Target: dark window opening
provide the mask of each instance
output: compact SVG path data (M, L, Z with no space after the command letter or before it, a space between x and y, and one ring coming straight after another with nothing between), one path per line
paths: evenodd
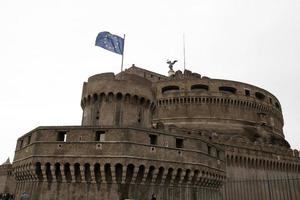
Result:
M123 96L121 93L117 93L116 97L117 99L118 100L122 100Z
M96 131L95 136L95 140L98 141L102 142L105 141L105 131Z
M220 160L220 151L218 149L216 153L217 155L216 154L218 160L219 158Z
M97 111L96 116L96 120L99 120L99 111Z
M212 151L211 153L212 149L211 146L208 146L208 154L211 155Z
M210 88L206 85L198 84L194 85L192 85L191 88L192 91L197 91L202 92L210 90L208 89Z
M271 97L269 99L270 104L273 104L273 101Z
M24 139L20 140L20 148L22 148L23 144L23 140Z
M250 90L246 89L245 90L245 96L250 96Z
M65 131L59 131L57 135L57 141L61 141L66 142L67 136L67 132Z
M149 135L150 143L152 145L157 145L157 135Z
M176 148L183 148L183 139L179 138L176 138Z
M31 136L28 136L27 144L30 144L31 142Z
M225 86L221 86L220 88L219 86L219 91L226 94L235 94L236 92L236 88Z
M138 113L138 117L137 121L140 125L142 117L142 113L141 109Z
M265 95L259 92L256 92L255 94L256 98L260 100L264 100L265 99Z
M280 106L278 102L277 103L276 101L275 106L278 110L279 108L280 110Z
M167 93L178 92L179 91L179 87L177 86L167 86L162 88L162 93Z

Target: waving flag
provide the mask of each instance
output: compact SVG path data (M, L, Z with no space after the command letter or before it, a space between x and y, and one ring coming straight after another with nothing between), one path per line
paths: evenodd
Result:
M123 55L124 47L124 38L120 37L121 36L114 35L108 32L100 32L97 37L96 40L95 45L103 48L110 51L118 54Z

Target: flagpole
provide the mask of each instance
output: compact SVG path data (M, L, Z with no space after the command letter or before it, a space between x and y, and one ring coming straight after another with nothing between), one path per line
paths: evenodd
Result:
M121 66L121 73L123 70L123 64L124 56L125 42L125 35L124 33L124 36L123 40L124 38L123 47L122 57Z
M185 34L183 34L183 51L184 65L184 70L185 72L186 62L185 49Z

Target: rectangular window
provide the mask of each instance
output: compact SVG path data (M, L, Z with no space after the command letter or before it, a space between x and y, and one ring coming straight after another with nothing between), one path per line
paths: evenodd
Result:
M157 145L157 135L154 135L150 134L149 137L151 146L152 145Z
M66 142L67 138L67 132L65 131L59 131L57 134L57 141L59 141Z
M250 96L250 90L246 89L245 90L245 96Z
M20 148L24 147L23 146L23 139L21 139L20 142Z
M98 141L102 142L105 141L105 131L96 131L96 133L95 140Z
M219 158L220 160L220 151L218 149L216 153L217 155L216 154L218 160Z
M184 144L183 143L183 139L179 138L176 138L176 148L183 148Z
M273 104L272 98L271 97L269 98L270 104Z
M211 155L212 151L211 153L212 149L211 146L207 146L208 148L208 154Z
M27 144L29 145L31 142L31 136L32 135L28 136Z

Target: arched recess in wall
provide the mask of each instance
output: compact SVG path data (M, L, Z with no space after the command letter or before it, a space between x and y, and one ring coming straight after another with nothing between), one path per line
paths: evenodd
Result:
M219 86L219 90L221 93L228 94L236 94L236 90L237 92L236 88L227 86L221 86L220 88Z
M145 170L145 166L144 165L140 165L138 171L136 181L137 184L141 183L144 176Z
M169 168L168 171L168 172L165 179L165 183L166 185L170 184L171 180L172 180L172 176L174 169L173 168Z
M96 183L100 183L101 181L101 175L100 164L99 163L95 163L94 165L94 169L95 179Z
M43 179L42 171L41 167L41 163L39 162L37 162L35 166L35 172L39 181L42 181Z
M65 163L64 166L64 172L66 179L67 182L71 182L72 178L70 167L70 164L69 163Z
M185 184L189 181L190 177L191 171L190 169L186 169L185 174L183 180L183 184Z
M128 183L130 183L133 177L134 173L134 165L133 164L129 164L127 167L126 174L125 182Z
M157 177L155 181L156 184L161 184L163 178L164 172L165 171L164 167L160 167L159 170Z
M196 84L191 86L191 91L196 92L207 92L209 90L209 86L201 84Z
M260 92L256 92L255 95L256 98L260 100L264 100L265 99L265 95L264 94Z
M61 167L60 163L55 163L55 174L57 182L62 182L62 180Z
M172 86L166 86L161 89L161 91L164 95L166 93L179 92L179 87L174 85L170 85Z

